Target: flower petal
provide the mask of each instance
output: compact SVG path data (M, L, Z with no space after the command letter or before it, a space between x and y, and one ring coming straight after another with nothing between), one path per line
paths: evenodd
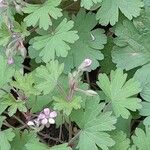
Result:
M28 121L27 125L30 126L34 126L35 125L33 121Z
M41 124L46 125L48 122L49 121L45 118L41 120Z
M45 114L44 113L40 113L38 117L39 120L46 118Z
M47 117L50 113L50 109L49 108L45 108L44 111L44 113Z
M49 118L49 123L51 124L55 124L55 120L53 118Z
M50 118L55 118L57 116L57 112L55 111L50 112L50 116L49 114Z

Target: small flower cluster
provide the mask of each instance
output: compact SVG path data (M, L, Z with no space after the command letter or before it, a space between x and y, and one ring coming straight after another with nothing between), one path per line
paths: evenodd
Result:
M55 124L55 119L57 115L56 111L52 111L48 108L45 108L38 116L37 118L28 122L27 124L30 126L38 127L43 126L49 127L51 123L52 124Z

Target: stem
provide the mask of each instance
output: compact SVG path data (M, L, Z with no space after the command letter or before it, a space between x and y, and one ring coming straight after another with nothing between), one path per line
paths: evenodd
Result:
M87 82L89 85L90 87L90 82L89 73L87 71L86 74Z
M75 141L80 135L81 131L80 131L68 142L68 146L69 145Z
M72 125L70 119L69 122L69 142L72 138Z
M62 134L62 124L60 127L59 136L59 140L61 140Z

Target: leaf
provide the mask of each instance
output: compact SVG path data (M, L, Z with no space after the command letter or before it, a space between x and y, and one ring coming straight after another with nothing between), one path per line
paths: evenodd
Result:
M73 30L70 30L73 28L74 24L74 22L70 20L68 22L66 18L62 20L59 25L54 26L51 32L52 33L47 33L43 35L35 37L33 40L34 40L33 45L32 45L34 49L39 50L40 50L39 56L41 57L44 62L49 62L50 60L54 60L56 56L59 57L66 57L70 48L69 44L71 44L75 42L78 38L77 31Z
M50 94L46 95L39 96L41 95L35 96L36 95L31 95L28 100L27 103L28 108L32 108L30 110L30 112L34 113L42 111L50 102L52 102L53 99L52 99Z
M24 92L26 96L28 96L32 94L34 95L38 95L39 92L38 91L35 87L35 81L32 73L23 75L18 71L19 72L16 72L14 77L15 79L15 81L13 81L12 80L11 85L18 89L23 91Z
M105 132L107 132L115 129L114 125L116 122L116 121L115 117L111 116L111 112L102 112L103 108L104 108L105 104L101 103L99 105L99 98L92 97L91 99L87 100L85 105L85 109L81 109L73 112L71 118L74 122L75 121L81 130L80 132L79 141L77 148L79 148L79 150L98 150L98 146L99 147L103 150L108 150L108 147L110 147L114 145L115 144L113 140L111 139L109 134Z
M146 125L150 125L150 64L146 64L148 65L145 65L141 68L137 70L134 76L134 78L140 82L142 90L140 94L141 96L145 101L142 102L142 106L143 106L140 110L140 114L143 116L148 116L144 121L143 123Z
M9 116L13 116L16 112L18 110L21 112L26 112L27 110L26 106L25 105L25 101L19 100L20 99L16 100L12 95L5 95L1 101L0 100L0 105L4 106L2 107L7 107L5 106L9 107L8 110L8 112Z
M52 61L46 64L46 66L41 65L41 66L36 69L35 78L36 76L36 84L35 88L36 88L40 91L42 91L44 95L48 94L53 91L55 87L57 84L58 79L61 74L62 74L64 66L63 64L59 64L57 60L56 61Z
M0 27L0 45L5 46L6 46L11 36L11 34L6 24L2 23L2 25Z
M90 9L94 4L101 3L103 1L101 0L81 0L81 7L83 7L87 9Z
M41 143L37 142L32 142L26 145L27 150L36 150L34 149L39 150L71 150L70 146L69 148L67 144L63 144L51 147L52 148L47 148L49 147Z
M29 132L26 130L22 132L18 130L15 130L14 134L15 132L15 139L14 137L13 141L10 142L11 146L11 150L28 150L26 148L26 144L30 143L31 141L34 142L38 142L39 141L37 137L36 139L36 134L31 131L32 132Z
M8 130L0 131L0 150L11 150L11 147L9 142L12 141L15 136L15 135L12 131L12 129L6 129Z
M130 139L127 138L125 133L121 131L117 131L115 130L112 134L112 138L115 142L115 145L109 149L112 150L128 150L128 149L130 146Z
M116 26L115 30L115 34L117 35L116 41L115 42L117 46L114 47L114 50L112 54L113 62L116 63L117 63L117 67L120 67L124 69L129 70L139 66L141 66L149 62L150 62L150 56L149 52L150 42L149 43L150 32L143 33L143 34L139 32L139 30L135 28L134 24L131 21L127 20L123 20L123 21L118 23Z
M123 71L124 70L118 69L114 71L111 71L110 77L110 81L106 74L100 74L98 78L100 80L97 83L102 90L105 94L110 102L111 102L112 106L114 112L117 117L121 116L127 120L130 114L129 110L134 111L141 108L141 103L140 105L141 100L139 98L133 97L134 95L138 94L141 90L139 82L132 78L130 80L126 81L127 77L127 74L124 74Z
M51 26L52 24L52 22L51 17L55 19L57 19L57 18L62 16L61 10L62 11L60 8L57 8L61 2L61 0L47 0L45 3L41 4L27 4L26 2L26 7L23 8L23 12L29 14L24 20L28 26L36 26L38 24L40 28L44 28L42 29L47 30L50 24Z
M101 2L101 7L98 11L96 15L97 20L99 20L99 22L101 25L105 25L105 26L109 24L110 23L111 25L115 25L116 22L118 22L119 12L120 11L130 20L132 20L133 17L136 17L140 15L141 7L143 7L143 2L140 0L133 0L135 1L127 0L103 0L102 4Z
M92 66L93 71L95 69L99 66L99 62L98 61L103 59L104 58L103 55L100 50L104 48L104 44L108 43L107 42L107 38L105 34L104 35L104 30L100 29L91 30L97 25L97 22L95 18L95 14L90 12L86 14L85 10L80 10L76 17L73 17L74 23L75 21L74 29L78 31L79 36L79 40L77 41L72 45L68 55L63 61L65 64L65 74L67 71L67 73L72 69L79 66L83 61L84 59L88 58L92 60L93 61Z
M2 88L9 82L10 82L11 79L14 74L15 70L12 68L13 67L7 64L7 60L2 56L0 54L0 72L1 70L0 77L0 88Z
M135 133L136 134L132 136L132 139L134 144L138 149L139 150L149 150L150 144L149 140L150 138L150 130L147 126L146 131L145 133L142 129L138 128L136 128Z
M113 43L113 39L111 38L109 38L107 43L102 51L103 54L105 59L103 59L100 63L101 68L102 72L106 72L104 73L109 74L111 70L115 69L116 68L114 63L112 61L111 55L112 49L114 45Z
M68 117L70 115L73 109L80 109L81 108L81 104L82 100L81 97L77 96L79 97L75 97L70 101L66 101L68 100L56 97L53 97L54 101L54 110L63 111L63 113L67 115Z

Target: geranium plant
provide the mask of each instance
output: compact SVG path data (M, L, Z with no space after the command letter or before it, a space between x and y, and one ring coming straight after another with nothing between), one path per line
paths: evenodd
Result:
M150 0L0 0L0 150L150 150L150 63Z

